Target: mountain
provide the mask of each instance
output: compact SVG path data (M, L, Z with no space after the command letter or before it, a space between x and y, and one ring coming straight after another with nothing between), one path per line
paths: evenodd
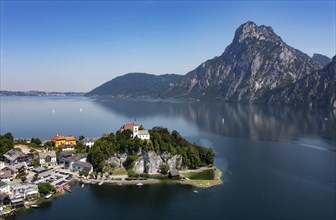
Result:
M322 67L324 67L331 62L331 59L328 57L324 55L316 53L314 53L312 57L312 59L316 62Z
M216 99L237 102L269 102L265 100L266 94L276 89L286 87L320 69L319 65L307 55L287 45L279 36L275 34L272 28L264 25L258 26L254 23L249 21L243 24L237 29L232 43L227 47L222 55L214 58L203 63L195 69L187 74L178 82L171 87L169 91L169 96L194 98L199 99Z
M154 75L143 73L130 73L125 75L117 77L105 83L89 92L84 95L88 96L120 97L129 97L136 98L143 97L160 98L167 90L174 83L181 79L181 75L174 74Z
M229 102L241 102L267 104L278 104L327 107L336 108L335 73L335 59L326 66L327 60L323 55L314 54L313 59L306 54L288 45L275 33L271 27L262 25L258 26L254 22L248 21L240 26L236 31L232 42L221 55L206 61L184 76L174 75L167 75L157 76L141 73L128 74L114 79L91 91L86 95L95 96L167 98L173 98L228 101Z
M309 75L286 87L276 89L262 98L261 100L266 100L272 104L284 104L294 106L324 107L336 108L336 56L334 56L331 62L327 65L321 70L318 70Z

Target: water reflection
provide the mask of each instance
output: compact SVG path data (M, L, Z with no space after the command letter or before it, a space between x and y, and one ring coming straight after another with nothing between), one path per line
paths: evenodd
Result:
M202 102L185 102L153 100L149 101L129 100L111 100L109 101L95 100L94 103L116 114L128 117L140 117L144 118L156 116L180 116L196 125L201 130L226 136L259 140L286 140L291 141L306 137L321 137L334 143L336 139L335 135L336 127L335 123L336 111L328 109L320 110L295 109L287 107L276 107L226 103Z

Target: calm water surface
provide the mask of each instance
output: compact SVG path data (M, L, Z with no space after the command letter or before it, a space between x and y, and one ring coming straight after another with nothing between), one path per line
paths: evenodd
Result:
M122 186L86 186L82 188L77 185L73 187L73 192L46 204L39 209L31 210L16 217L18 219L189 219L336 219L336 213L336 133L336 111L320 110L310 111L306 109L276 108L257 106L203 102L192 102L149 100L95 100L82 97L63 98L47 97L1 97L0 133L11 132L17 138L27 138L36 137L46 140L57 134L94 137L106 133L115 132L124 123L136 120L147 128L162 126L177 130L191 142L213 148L216 154L215 163L224 173L223 185L207 189L198 189L188 186L170 185Z

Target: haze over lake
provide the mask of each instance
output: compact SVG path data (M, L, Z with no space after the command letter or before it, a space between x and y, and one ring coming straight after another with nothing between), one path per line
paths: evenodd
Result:
M56 134L95 137L106 133L115 132L124 123L136 121L147 129L157 126L167 127L170 131L177 130L190 142L213 148L216 154L215 165L223 171L223 185L207 189L198 189L190 186L170 185L150 185L141 187L96 186L74 187L73 194L67 194L56 200L46 204L37 210L32 210L17 216L17 219L55 219L78 218L82 219L107 218L125 219L132 218L146 219L163 218L203 219L226 218L274 218L335 219L336 195L335 165L336 161L335 112L328 110L314 110L274 107L208 102L201 102L150 100L98 100L81 97L1 97L1 134L11 131L15 138L26 138L37 137L44 140L49 139Z

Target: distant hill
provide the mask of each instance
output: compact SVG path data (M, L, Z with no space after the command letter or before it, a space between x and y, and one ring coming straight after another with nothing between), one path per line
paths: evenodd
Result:
M324 55L316 53L314 53L312 57L312 59L316 62L322 67L324 67L331 62L331 59L328 57Z
M115 78L101 85L89 92L84 95L94 97L119 97L142 98L148 98L146 97L154 98L158 98L162 97L162 94L166 93L167 89L174 83L175 83L183 77L181 75L173 74L155 75L144 73L128 73L128 74L121 76Z
M11 91L1 90L0 92L0 96L82 96L85 94L81 92L54 92L36 91Z

